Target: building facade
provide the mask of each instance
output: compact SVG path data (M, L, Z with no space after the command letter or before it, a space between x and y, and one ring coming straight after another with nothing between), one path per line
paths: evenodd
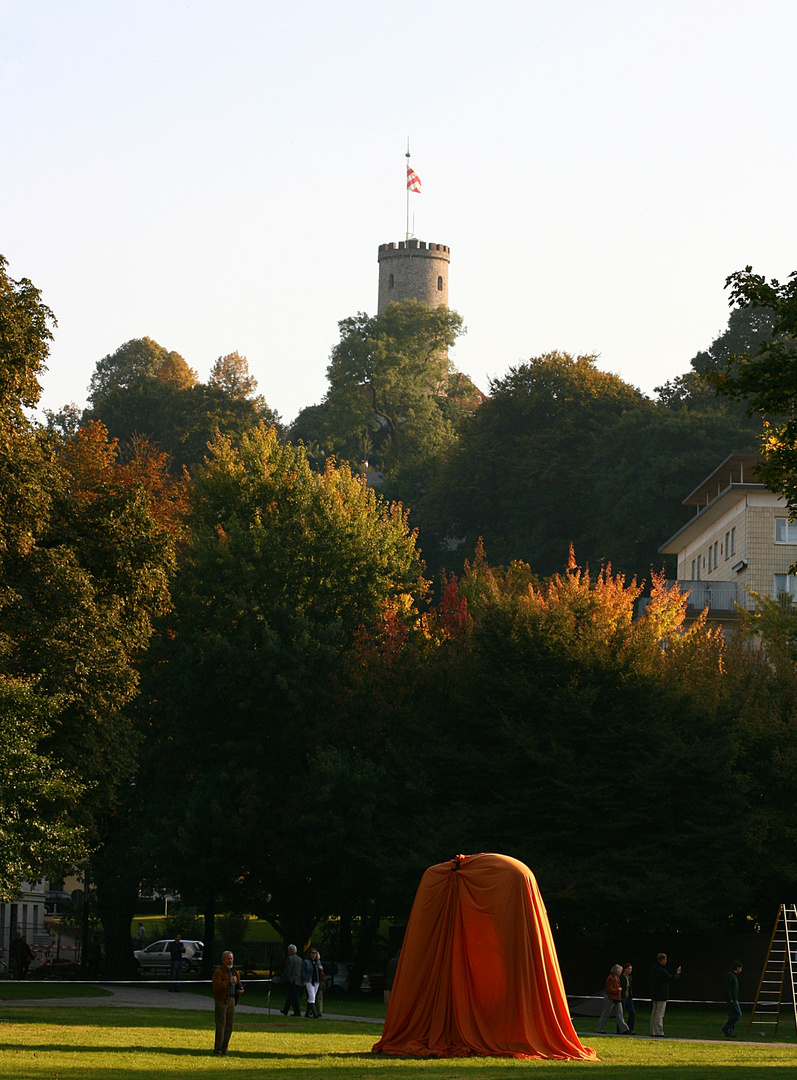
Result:
M4 963L9 964L9 947L17 932L21 933L36 954L41 951L33 946L41 946L42 938L46 933L44 925L46 882L41 881L36 883L21 883L18 899L11 903L0 904L0 957Z
M677 555L677 578L682 591L690 591L689 609L693 614L708 608L710 618L731 623L736 605L751 611L756 605L750 591L772 597L788 592L797 601L797 579L788 572L797 559L797 522L789 522L787 503L757 480L757 466L763 458L756 454L737 454L730 456L687 496L683 505L695 507L695 516L658 549L661 553Z

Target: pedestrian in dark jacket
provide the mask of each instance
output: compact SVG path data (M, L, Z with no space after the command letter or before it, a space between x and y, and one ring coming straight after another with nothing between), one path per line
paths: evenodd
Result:
M742 1012L739 1002L739 986L738 975L742 969L742 963L735 960L725 977L724 986L725 995L729 1010L728 1018L722 1029L727 1038L735 1037L734 1029L736 1022L740 1019Z
M651 972L650 985L652 1007L650 1025L650 1035L656 1037L664 1037L663 1026L663 1019L670 993L670 984L678 979L682 970L679 965L675 973L671 973L666 969L667 957L666 953L658 953L657 960Z
M281 1011L286 1017L292 1009L294 1016L301 1016L301 1007L299 999L299 989L301 985L301 976L302 960L298 955L296 946L291 943L288 947L288 955L283 968L282 979L286 992L286 1001Z

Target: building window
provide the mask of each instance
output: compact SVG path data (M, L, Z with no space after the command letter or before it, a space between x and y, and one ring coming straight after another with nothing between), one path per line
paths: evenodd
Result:
M775 518L775 543L786 544L797 544L797 521L792 522L785 518Z
M692 560L691 567L691 580L695 580L695 560Z
M731 528L731 555L735 555L736 550L735 537L736 531L736 527Z
M393 289L394 287L394 275L391 273L389 276L389 289Z
M789 595L793 600L797 598L797 576L788 574L775 574L775 598L780 597L782 595Z
M713 548L713 564L715 571L718 566L718 541L715 541Z
M437 287L438 291L443 291L443 278L442 276L438 276L437 283Z
M725 560L729 559L730 552L729 550L730 532L726 532L725 536L724 551Z

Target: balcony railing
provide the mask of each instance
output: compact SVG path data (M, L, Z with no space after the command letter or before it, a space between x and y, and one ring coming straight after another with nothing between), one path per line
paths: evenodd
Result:
M699 612L708 607L710 611L733 611L735 605L738 601L737 594L737 583L732 581L713 581L677 580L682 593L689 592L687 610ZM669 586L676 582L668 582Z

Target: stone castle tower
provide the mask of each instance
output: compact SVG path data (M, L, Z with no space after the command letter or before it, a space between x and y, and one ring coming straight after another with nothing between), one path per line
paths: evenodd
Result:
M441 244L425 243L414 238L397 243L380 244L378 252L379 271L378 314L382 313L390 302L414 299L425 302L432 308L448 304L448 277L450 258L449 248Z

